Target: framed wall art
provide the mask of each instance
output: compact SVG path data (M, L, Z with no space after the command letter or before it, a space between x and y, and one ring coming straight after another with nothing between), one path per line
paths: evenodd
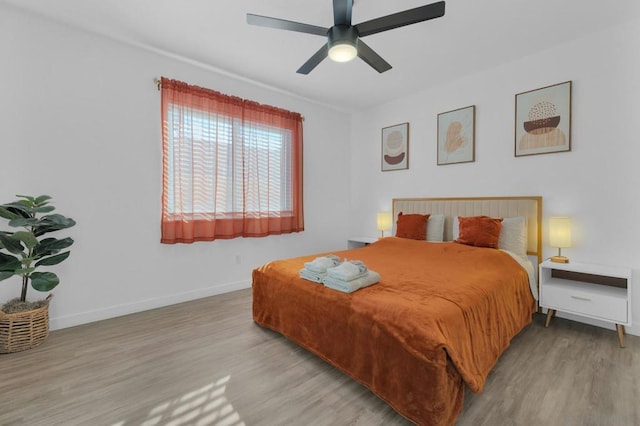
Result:
M409 122L387 127L382 129L381 170L386 171L408 169L409 159Z
M569 151L571 150L571 101L572 81L565 82L517 94L515 100L515 157L521 156Z
M475 161L475 105L474 105L438 114L437 121L437 165L443 165L470 162Z

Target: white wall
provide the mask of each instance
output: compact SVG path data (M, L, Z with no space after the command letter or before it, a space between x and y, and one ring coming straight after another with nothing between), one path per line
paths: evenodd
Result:
M0 5L0 202L14 201L14 194L48 194L54 197L59 213L75 218L78 224L68 232L75 240L70 259L54 268L61 278L51 308L52 328L64 327L250 286L251 270L269 260L346 247L347 224L344 211L326 206L348 205L348 155L333 155L349 145L350 125L349 116L310 102L233 79L176 60L67 27ZM160 96L152 80L162 75L301 113L306 117L304 125L305 232L287 235L169 246L160 244L161 177L162 169ZM0 283L0 302L19 295L20 280L16 277ZM30 289L31 300L43 295Z
M640 147L635 129L640 112L637 96L640 91L640 22L634 22L541 53L474 74L467 78L426 90L355 115L352 124L350 234L355 235L376 235L375 213L380 210L390 210L393 197L535 195L542 195L544 219L554 215L570 215L573 220L574 247L562 252L575 261L622 265L633 268L633 307L634 327L628 331L640 335L640 199L638 195ZM568 80L573 80L572 152L514 158L514 94ZM436 114L469 105L476 105L476 162L443 166L436 166ZM410 169L380 173L380 128L402 122L410 122ZM544 236L544 257L555 254ZM429 79L429 69L424 69L425 79Z

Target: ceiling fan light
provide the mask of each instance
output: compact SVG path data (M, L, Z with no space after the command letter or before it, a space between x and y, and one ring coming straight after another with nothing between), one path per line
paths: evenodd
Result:
M328 56L335 62L347 62L353 60L357 55L357 51L356 47L351 44L345 43L333 45L329 50Z

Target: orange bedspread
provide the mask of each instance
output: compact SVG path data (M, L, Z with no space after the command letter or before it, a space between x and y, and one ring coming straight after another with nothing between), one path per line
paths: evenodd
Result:
M495 249L477 248L454 243L433 243L389 237L361 249L333 252L342 258L361 260L383 277L378 284L347 294L299 278L298 273L306 261L313 260L317 255L270 262L253 271L253 318L256 323L279 332L298 344L313 352L365 385L408 419L423 425L448 425L454 423L462 408L465 381L474 392L481 391L488 374L513 337L530 322L536 304L530 292L526 271L507 254Z

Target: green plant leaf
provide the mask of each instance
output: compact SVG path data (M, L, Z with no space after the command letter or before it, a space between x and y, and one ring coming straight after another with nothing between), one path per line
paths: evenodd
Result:
M52 224L63 226L69 226L71 222L72 223L75 224L75 222L71 219L64 216L60 214L53 214L51 215L43 216L42 220L43 219Z
M25 199L25 200L30 202L33 203L35 202L35 197L30 196L22 195L17 194L16 197ZM23 201L22 199L21 201Z
M8 224L12 227L26 227L35 225L37 223L38 219L34 218L30 218L18 217L17 218L10 220Z
M18 214L14 213L9 210L4 206L0 206L0 217L2 217L6 219L12 220L17 218L20 217Z
M19 239L13 239L12 236L0 233L0 241L6 250L7 250L11 253L18 254L23 253L24 249Z
M77 223L72 219L58 214L43 216L39 221L34 227L34 232L35 236L39 236L49 232L53 232L59 230L68 228L73 226Z
M13 234L12 232L2 231L0 231L0 235L3 235L9 237ZM0 242L0 249L5 248L1 241Z
M46 195L41 195L35 198L35 202L37 205L41 205L45 202L51 199L53 197Z
M16 275L11 271L0 271L0 281L4 280L13 276L14 275Z
M49 266L58 264L65 260L65 259L69 257L70 253L69 251L67 252L61 253L53 256L44 258L36 263L34 267L45 266Z
M50 238L46 238L40 241L38 245L34 247L33 254L34 259L39 259L43 257L58 253L59 251L68 247L72 245L74 241L68 237L63 239Z
M37 213L48 213L56 209L54 208L56 207L48 205L44 205L42 206L37 206L33 208L33 211Z
M57 275L51 272L34 272L31 276L31 284L34 289L38 291L44 292L49 291L56 287L59 283L59 279Z
M6 204L2 205L5 209L14 214L18 217L32 217L33 212L32 212L30 207L25 206L19 202L13 202Z
M32 208L34 204L33 201L32 201L25 199L24 200L20 200L14 203L21 206L27 209L31 209Z
M22 266L20 259L5 253L0 253L0 272L12 272L12 276L16 269L20 269Z
M32 249L33 248L39 243L35 236L32 232L24 231L16 231L12 236L13 239L17 239L21 241L25 244L28 249Z

